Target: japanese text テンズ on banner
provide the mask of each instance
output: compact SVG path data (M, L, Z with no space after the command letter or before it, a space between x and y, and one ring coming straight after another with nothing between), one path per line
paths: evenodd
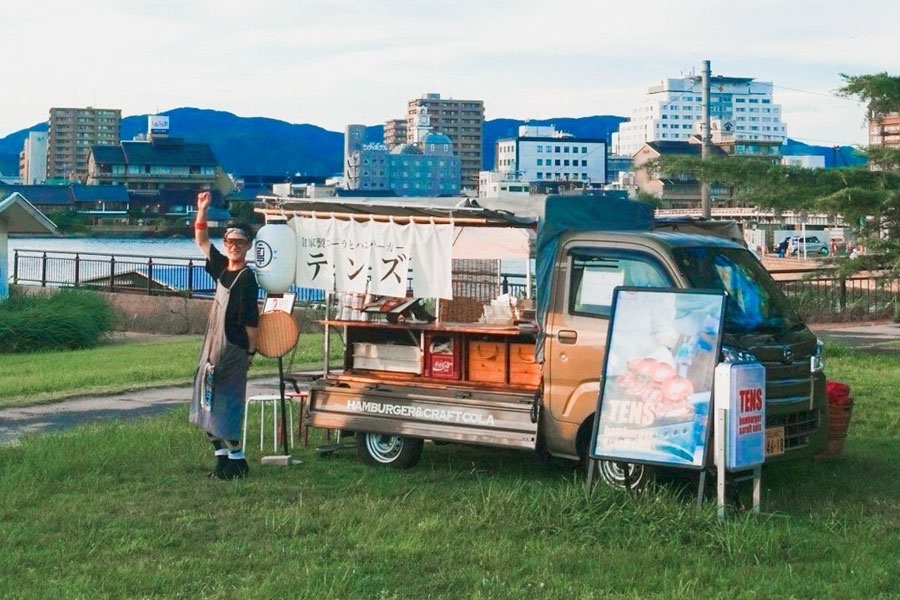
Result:
M406 295L409 268L413 269L413 293L419 297L451 298L451 263L452 225L404 224L388 222L340 220L333 218L304 218L296 217L290 223L297 233L297 250L296 283L298 287L402 297Z

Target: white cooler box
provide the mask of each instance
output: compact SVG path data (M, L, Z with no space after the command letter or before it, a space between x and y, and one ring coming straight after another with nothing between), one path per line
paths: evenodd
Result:
M353 343L353 368L360 369L410 373L421 375L423 371L423 361L419 347L410 345L359 343Z

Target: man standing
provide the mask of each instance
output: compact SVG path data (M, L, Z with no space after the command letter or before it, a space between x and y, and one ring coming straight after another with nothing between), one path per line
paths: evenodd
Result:
M784 238L778 246L777 248L778 252L778 258L784 258L785 254L789 247L789 238Z
M194 388L190 411L190 422L204 429L215 449L216 467L210 476L216 479L227 480L245 476L249 470L241 442L248 369L255 353L258 321L258 287L254 273L247 267L246 254L250 248L253 237L252 229L246 225L236 225L227 228L224 239L225 256L211 244L207 229L207 213L211 200L211 192L200 192L197 201L197 215L195 225L195 241L207 258L206 270L216 282L216 292L194 382Z

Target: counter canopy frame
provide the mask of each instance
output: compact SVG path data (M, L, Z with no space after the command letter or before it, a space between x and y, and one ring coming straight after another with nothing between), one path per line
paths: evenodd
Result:
M318 218L333 217L340 220L370 220L403 224L410 222L441 225L450 224L460 228L501 228L537 230L538 220L531 217L518 217L509 212L487 209L457 198L445 199L430 199L428 204L412 202L399 203L396 199L343 199L325 200L261 196L255 212L262 215L267 223L288 221L296 216ZM511 341L533 342L537 331L536 325L526 327L442 322L439 313L437 323L406 322L397 324L374 321L348 321L333 319L330 314L333 292L326 291L326 315L322 323L324 327L324 377L330 374L330 332L332 327L342 328L345 342L345 365L349 364L347 354L351 349L348 334L350 328L401 332L407 331L423 353L425 332L456 334L460 336L480 336ZM395 380L412 379L408 374L368 373L364 378ZM442 381L443 385L452 384L468 385L466 381ZM533 251L533 239L527 255L520 257L528 261ZM526 271L529 289L531 281L530 267ZM417 380L428 381L423 376ZM481 382L472 385L485 386ZM509 384L497 387L508 388Z

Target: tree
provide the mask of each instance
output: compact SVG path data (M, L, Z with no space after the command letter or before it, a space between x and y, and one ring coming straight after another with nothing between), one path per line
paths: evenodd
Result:
M900 112L900 76L893 76L884 71L880 73L854 76L840 73L846 84L837 90L837 94L844 97L855 97L866 103L869 111L868 117L873 120L879 121L890 113ZM900 171L900 149L895 148L871 147L867 149L868 162L879 169Z
M837 90L837 94L844 97L855 97L867 103L871 115L877 118L882 117L886 114L900 110L900 76L892 76L885 72L880 73L854 76L841 73L841 77L846 84Z
M870 164L878 168L854 167L824 170L785 166L746 158L726 157L704 160L686 156L665 157L647 166L669 177L690 176L705 182L730 187L734 199L763 208L819 211L841 216L867 244L870 253L863 260L847 261L842 266L845 271L876 268L900 272L900 149L878 147L865 150ZM840 95L857 97L867 103L871 116L878 117L900 110L900 77L878 72L877 74L853 76L841 74L846 84L836 92Z

